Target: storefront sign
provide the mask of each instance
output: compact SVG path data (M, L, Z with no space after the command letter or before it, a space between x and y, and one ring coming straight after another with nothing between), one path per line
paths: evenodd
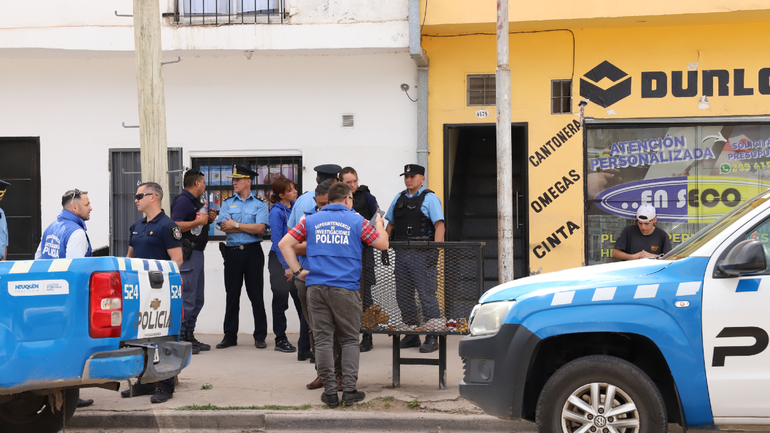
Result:
M558 132L532 155L528 157L530 162L534 167L538 166L544 161L554 152L575 135L580 130L581 126L580 122L574 120L568 124Z
M581 227L571 221L567 221L566 223L557 229L549 236L539 244L534 247L532 251L538 259L542 259L549 253L560 245L561 245L563 240L567 240L575 231L580 229Z

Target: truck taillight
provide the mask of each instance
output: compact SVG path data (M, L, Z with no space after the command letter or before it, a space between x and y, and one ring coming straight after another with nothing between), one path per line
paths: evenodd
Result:
M109 338L120 337L121 333L122 315L122 290L120 276L120 272L96 272L91 275L89 288L90 292L89 299L89 334L91 338Z

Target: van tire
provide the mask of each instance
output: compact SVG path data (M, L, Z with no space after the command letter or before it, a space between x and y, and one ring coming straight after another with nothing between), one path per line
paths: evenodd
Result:
M65 421L69 421L76 410L79 396L79 388L63 389L61 392L64 400L60 409L56 410L52 403L52 394L40 394L33 392L26 392L19 394L12 400L0 405L0 433L16 433L20 432L31 433L57 433L63 428Z
M668 426L666 408L660 392L648 375L634 364L616 357L601 355L592 355L573 360L556 371L545 384L538 400L536 411L536 421L538 432L551 433L558 432L571 433L586 424L592 424L600 433L606 425L618 426L622 423L626 424L628 433L666 433ZM621 406L629 403L635 404L635 410L625 410L615 413ZM603 402L609 393L615 396L608 410ZM593 406L593 395L598 392L598 404Z

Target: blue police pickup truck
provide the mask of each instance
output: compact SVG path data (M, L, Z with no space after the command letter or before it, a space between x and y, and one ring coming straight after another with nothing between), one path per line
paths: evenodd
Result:
M191 343L178 341L182 311L182 282L176 262L110 257L0 262L0 401L0 433L21 432L29 433L58 432L75 411L80 388L97 387L118 390L121 381L138 378L148 383L176 376L190 361Z
M510 419L524 419L536 422L539 432L666 432L669 422L691 427L717 428L752 425L770 426L770 352L767 348L770 312L770 192L747 201L662 257L586 267L523 278L497 287L484 294L471 314L470 335L460 342L459 353L464 362L464 378L460 385L460 395L480 406L487 414Z

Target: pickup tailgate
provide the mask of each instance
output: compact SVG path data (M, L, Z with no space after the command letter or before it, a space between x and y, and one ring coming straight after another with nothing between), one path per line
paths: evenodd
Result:
M175 262L107 257L5 262L0 263L0 395L34 389L108 382L140 376L153 361L147 362L148 351L126 346L126 342L152 343L156 340L176 341L179 333L182 310L181 279ZM92 338L89 333L90 283L92 274L98 272L116 272L120 275L122 314L120 336Z

